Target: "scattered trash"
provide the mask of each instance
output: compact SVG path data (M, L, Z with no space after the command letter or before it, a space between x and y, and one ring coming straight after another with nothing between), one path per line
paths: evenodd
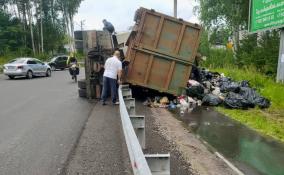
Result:
M202 100L202 105L211 106L217 106L223 102L224 101L217 96L213 94L207 94Z
M197 85L199 86L189 86L186 90L187 95L194 98L195 97L201 100L204 96L204 87L201 85Z
M249 101L239 94L233 92L229 92L224 101L224 103L225 107L233 109L248 109L249 107L253 107L255 106L251 103Z
M245 80L238 82L232 80L231 78L227 77L222 73L215 72L211 72L205 69L198 69L200 80L199 82L195 80L188 80L186 90L186 94L178 97L170 101L167 97L161 97L157 96L153 99L149 98L143 103L143 105L157 108L167 108L171 110L179 109L180 113L180 116L183 116L185 112L187 112L193 109L198 106L204 105L205 106L215 106L224 105L224 107L232 109L247 109L256 107L263 108L261 109L270 107L271 103L267 98L263 97L254 89L249 86L249 81Z
M172 110L177 108L177 106L172 102L174 101L171 101L168 107L168 108Z
M221 91L219 87L215 87L213 91L212 92L213 95L220 96L221 95Z
M223 73L219 74L218 72L211 72L205 69L199 69L201 80L199 83L203 85L203 94L201 89L198 91L192 87L187 87L187 94L191 97L196 97L200 100L203 95L202 101L203 105L215 106L219 105L224 104L224 106L228 108L239 109L243 109L254 108L256 105L260 108L268 108L271 104L269 100L259 95L256 90L251 88L249 84L249 81L245 80L238 82L234 81L230 78L225 76Z
M169 103L169 101L167 97L162 97L164 98L160 99L160 103L164 105L170 104Z
M263 108L268 108L270 106L270 102L269 100L265 98L260 96L255 90L248 87L242 87L240 91L240 94L245 98L251 103L258 106L258 107Z
M189 80L188 82L188 86L199 86L200 84L200 83L194 80Z

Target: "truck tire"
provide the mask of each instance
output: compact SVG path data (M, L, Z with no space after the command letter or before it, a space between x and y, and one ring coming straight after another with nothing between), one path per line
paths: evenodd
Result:
M87 96L86 89L78 89L78 91L79 97L84 98L88 97Z
M81 89L86 89L86 80L84 79L80 79L82 80L78 80L78 87Z

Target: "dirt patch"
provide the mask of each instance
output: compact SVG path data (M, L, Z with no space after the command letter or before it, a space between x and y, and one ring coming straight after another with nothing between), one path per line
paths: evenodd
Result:
M205 175L232 175L236 174L221 160L217 156L210 152L204 144L202 144L200 140L196 138L194 134L189 132L182 124L182 122L173 117L171 113L165 109L155 108L146 108L139 102L136 107L137 114L144 114L146 118L146 144L147 148L144 153L170 153L171 157L171 175L177 174L180 175L196 174Z

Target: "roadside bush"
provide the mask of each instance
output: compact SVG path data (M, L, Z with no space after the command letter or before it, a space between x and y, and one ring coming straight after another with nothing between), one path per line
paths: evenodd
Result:
M212 49L212 47L209 51L209 55L207 57L206 61L202 62L202 66L210 68L222 68L234 65L235 64L234 55L232 51L231 50L223 49Z
M275 76L277 72L277 68L278 60L280 38L279 34L279 30L271 30L273 31L268 31L260 34L260 36L257 36L257 34L254 34L246 36L241 42L240 48L238 49L237 54L237 58L236 62L238 66L242 67L247 66L254 66L257 70L257 71L267 75L274 76Z
M245 36L240 42L240 45L235 54L232 51L224 49L218 49L210 48L210 43L208 40L208 32L205 31L201 37L201 41L199 51L202 55L207 57L207 60L201 65L209 68L221 68L225 67L232 66L240 68L253 67L259 72L263 74L267 75L271 77L275 77L277 72L278 57L279 51L279 47L280 39L279 30L273 30L269 31L263 32L259 34L253 34Z

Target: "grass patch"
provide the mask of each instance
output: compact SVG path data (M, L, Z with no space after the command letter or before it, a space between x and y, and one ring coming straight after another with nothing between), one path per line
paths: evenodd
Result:
M231 118L236 120L248 126L249 127L258 131L262 134L271 136L276 139L281 141L284 142L284 123L283 116L281 120L281 118L270 116L271 115L269 112L258 109L240 110L236 110L226 109L222 107L217 107L217 111L218 111L230 117Z
M271 107L267 109L261 109L257 108L246 110L236 110L226 109L222 107L218 107L217 110L222 113L240 122L245 124L251 128L255 129L263 134L271 136L283 142L284 142L284 89L284 85L276 83L272 78L263 75L253 68L249 68L239 69L235 67L228 68L216 68L211 71L216 71L222 73L231 78L237 81L244 80L249 80L251 87L256 88L259 93L270 100L271 100Z

